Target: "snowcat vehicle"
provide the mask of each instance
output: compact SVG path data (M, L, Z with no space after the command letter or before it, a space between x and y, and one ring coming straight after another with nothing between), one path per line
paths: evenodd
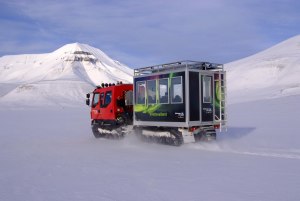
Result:
M97 87L93 92L92 102L90 105L90 94L87 94L87 104L91 106L91 120L92 130L96 138L97 137L119 138L131 131L144 140L151 141L178 146L184 143L200 141L207 141L216 139L216 128L222 131L226 124L227 119L226 110L226 74L222 64L206 62L185 61L169 63L140 68L134 70L133 84L125 84L121 83L113 84L103 84Z
M133 107L132 102L128 102L128 96L129 94L132 101L132 96L133 86L132 84L123 84L121 81L116 84L103 84L97 87L93 92L92 102L90 104L90 94L87 94L86 104L91 106L90 117L91 115L91 124L93 133L96 138L103 137L108 137L119 138L124 136L126 127L128 125L132 125L133 113ZM127 100L125 103L125 98L127 98Z

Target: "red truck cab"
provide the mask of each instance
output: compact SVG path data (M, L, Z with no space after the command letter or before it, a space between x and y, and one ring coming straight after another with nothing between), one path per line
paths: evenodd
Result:
M124 114L127 113L131 113L132 115L132 108L128 108L128 106L125 106L125 93L128 91L132 91L133 89L133 85L131 84L116 84L118 85L112 84L104 84L106 85L102 85L102 87L98 87L93 91L93 95L91 103L91 119L93 120L105 122L114 122L119 116Z

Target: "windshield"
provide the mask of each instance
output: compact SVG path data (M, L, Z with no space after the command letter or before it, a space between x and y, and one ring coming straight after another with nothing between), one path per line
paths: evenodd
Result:
M92 106L93 108L96 107L99 102L99 93L95 93L93 99Z

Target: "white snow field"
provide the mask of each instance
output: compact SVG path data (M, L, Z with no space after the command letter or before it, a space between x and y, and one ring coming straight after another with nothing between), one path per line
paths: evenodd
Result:
M143 143L131 136L122 140L94 139L89 126L89 111L83 104L81 108L50 109L46 108L17 110L3 109L0 113L1 124L0 131L0 200L7 201L21 201L25 200L36 201L44 200L55 201L63 201L67 200L80 201L119 200L123 201L142 200L183 200L246 201L261 200L280 201L284 200L295 201L299 200L300 176L299 172L300 164L300 140L298 127L300 111L299 103L300 96L240 104L230 105L229 109L230 123L227 133L220 134L218 140L213 143L203 143L184 145L180 147Z
M217 142L188 144L178 147L140 142L134 135L128 135L124 140L95 139L91 133L89 108L84 103L85 88L79 83L86 84L89 91L91 85L78 74L72 78L45 80L39 81L29 77L9 79L0 76L0 146L0 201L39 201L43 200L56 201L134 201L162 200L167 201L195 201L202 200L225 201L300 201L300 137L299 133L300 97L298 89L290 90L289 86L299 84L299 63L290 58L285 61L286 74L276 73L286 81L267 86L263 81L252 85L244 80L255 83L255 76L250 73L242 76L232 76L241 68L250 72L251 62L256 64L255 68L259 78L262 68L258 58L271 58L266 52L261 53L245 59L224 66L228 72L228 132L218 133ZM292 48L294 43L299 44L300 37L296 37L269 49L272 54L287 46ZM75 88L77 92L69 92L68 96L80 96L76 101L66 98L60 92L67 82L71 91ZM278 53L277 58L288 57L293 50L287 48L282 55ZM18 68L11 66L15 69L11 73L19 74ZM80 65L86 61L77 61L72 64ZM279 93L284 88L290 93ZM243 93L244 86L250 93ZM289 68L293 69L292 74L287 73ZM299 58L300 50L294 54ZM78 84L72 88L73 81ZM0 73L3 67L0 61ZM18 90L25 91L17 94ZM244 83L241 88L239 83Z

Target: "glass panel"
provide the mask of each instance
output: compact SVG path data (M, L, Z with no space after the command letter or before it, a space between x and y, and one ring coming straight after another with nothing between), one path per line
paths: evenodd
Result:
M148 104L156 104L156 80L148 80L147 82L147 86Z
M99 99L99 93L95 93L93 99L92 107L94 107L92 108L96 107L97 103L98 105Z
M203 76L203 103L211 103L212 99L211 90L211 85L212 85L211 81L211 77L209 76Z
M111 91L107 91L105 97L104 103L103 107L107 107L110 103L112 98L112 92Z
M168 87L169 89L168 84L168 80L167 78L165 79L160 79L159 82L159 102L162 103L169 103L169 100Z
M136 103L139 104L145 104L145 82L143 81L141 82L137 82L136 89Z
M182 77L180 76L181 77L176 77L172 78L171 86L172 94L172 103L183 103L183 98Z

